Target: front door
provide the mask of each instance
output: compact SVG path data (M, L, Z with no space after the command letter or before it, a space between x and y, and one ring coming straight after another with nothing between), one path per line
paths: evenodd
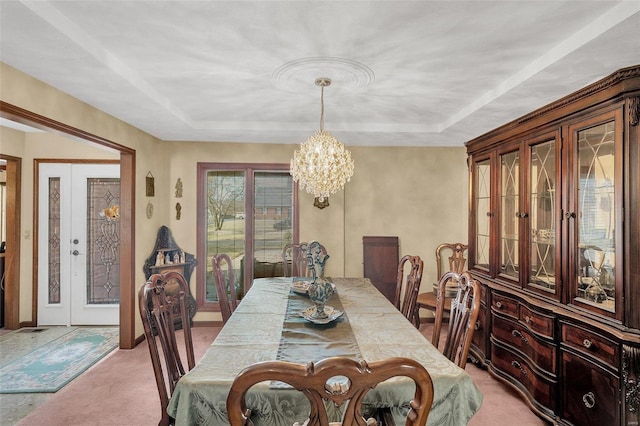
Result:
M117 325L119 321L119 297L120 293L119 272L119 216L120 192L119 165L105 164L80 164L40 163L38 199L39 206L38 253L38 325Z

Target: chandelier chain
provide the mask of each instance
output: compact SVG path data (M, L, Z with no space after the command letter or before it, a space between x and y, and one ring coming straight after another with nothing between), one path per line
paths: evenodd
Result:
M323 131L324 129L324 96L323 98L324 90L325 85L321 85L321 108L320 127L320 131Z

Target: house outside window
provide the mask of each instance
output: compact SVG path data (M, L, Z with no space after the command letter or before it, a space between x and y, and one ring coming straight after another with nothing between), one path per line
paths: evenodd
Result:
M201 310L216 312L219 308L211 261L214 254L225 253L232 259L237 294L241 299L255 278L282 276L282 250L286 244L298 241L297 204L297 186L293 183L288 164L198 163L198 240L197 257L199 264L197 270L197 300Z

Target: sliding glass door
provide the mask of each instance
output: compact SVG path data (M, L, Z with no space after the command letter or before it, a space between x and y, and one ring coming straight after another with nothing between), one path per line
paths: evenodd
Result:
M198 290L199 305L213 307L217 305L218 300L212 273L211 259L214 254L225 253L232 259L237 294L242 297L254 278L283 276L281 255L283 247L295 240L297 225L296 221L294 184L290 175L288 163L282 165L199 163L200 198L199 203L199 248L198 259L207 260L202 269L205 276L197 281L204 284Z

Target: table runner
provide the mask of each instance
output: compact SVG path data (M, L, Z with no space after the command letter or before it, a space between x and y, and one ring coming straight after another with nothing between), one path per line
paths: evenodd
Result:
M343 312L342 316L327 324L317 324L307 321L299 313L306 308L314 305L308 296L299 294L291 291L289 295L286 313L284 319L277 359L305 364L310 361L316 362L324 358L336 356L343 356L361 360L361 354L346 313L337 290L325 304Z
M276 359L293 278L275 277L254 280L252 287L195 368L180 379L169 403L167 411L176 421L176 425L204 425L217 426L228 425L225 402L232 381L243 368L256 362ZM405 356L417 360L427 368L434 383L435 395L427 426L464 426L481 405L482 396L469 375L445 357L365 278L347 278L333 277L342 306L348 315L348 319L362 357L369 362L394 356ZM256 385L254 392L248 395L248 403L252 410L252 420L255 426L289 426L296 421L303 422L308 412L307 400L296 391L271 389L268 383ZM370 391L366 398L375 406L391 407L396 419L396 424L403 424L402 414L406 414L407 403L413 395L413 388L404 378L397 378Z

